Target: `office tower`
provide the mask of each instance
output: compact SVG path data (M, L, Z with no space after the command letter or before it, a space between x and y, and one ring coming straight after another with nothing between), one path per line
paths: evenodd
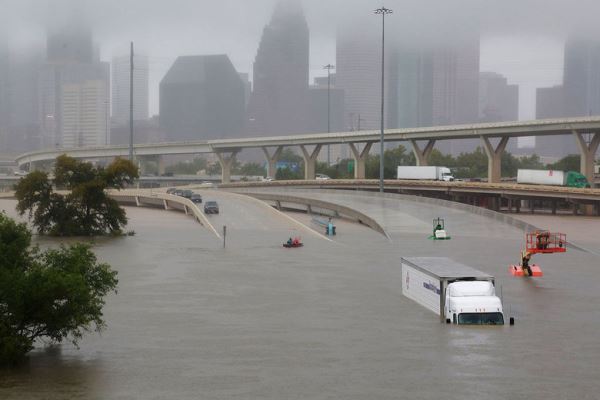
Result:
M481 72L479 80L479 121L484 122L518 121L519 97L519 89L518 85L509 85L506 78L498 73L490 72Z
M160 83L160 126L165 135L167 140L173 141L214 139L238 137L242 134L244 123L244 85L233 65L226 55L209 55L207 56L182 56L177 59Z
M108 120L109 116L109 104L107 87L104 80L84 80L73 82L64 82L61 87L62 129L62 147L80 147L104 145L109 142Z
M98 61L95 56L93 37L91 29L79 22L78 22L53 27L49 30L47 38L47 62L53 64L73 64L75 63L88 64ZM77 15L72 18L78 18Z
M7 153L7 145L8 137L10 108L9 97L9 55L7 43L0 38L0 154Z
M565 91L563 85L555 85L557 86L546 88L538 88L536 91L536 119L553 119L568 117L567 111ZM569 135L564 136L539 136L535 138L535 145L534 152L539 155L545 157L549 157L557 159L565 156L569 154L577 154L578 152L574 138Z
M247 107L252 93L252 84L249 79L249 74L247 73L239 73L240 79L242 80L244 87L244 103L245 107Z
M373 30L357 29L352 22L340 24L337 32L336 41L336 88L344 90L344 116L347 129L357 129L359 114L361 129L376 129L380 126L381 72L381 58L380 37Z
M108 135L109 125L110 101L109 97L110 65L102 61L90 64L79 63L57 64L45 64L42 68L40 74L40 112L44 147L72 147L108 144L110 135ZM77 127L77 140L73 139L73 129L74 123ZM85 123L77 124L72 121L85 121ZM79 105L76 100L87 103ZM68 95L68 100L62 97ZM90 113L97 113L93 117Z
M402 128L432 126L433 79L433 60L431 52L423 49L412 49L398 46L391 51L388 60L389 81L388 104L389 109L387 127L392 128Z
M593 115L600 115L600 40L591 40L574 38L570 38L565 42L564 61L564 76L563 81L566 111L566 114L571 117Z
M48 30L46 56L46 63L41 67L39 75L39 115L43 147L75 147L108 144L110 139L109 131L110 103L110 65L99 61L99 47L94 44L91 28L85 23L85 18L73 1L68 14L59 22L55 21Z
M112 64L112 122L117 126L129 124L130 116L130 55L113 57ZM133 90L134 88L133 109L133 117L134 121L146 121L149 117L149 70L148 57L141 55L134 55Z
M344 112L344 91L335 87L336 78L336 74L332 73L330 77L329 88L327 77L316 77L313 84L309 89L308 128L308 132L319 133L327 132L328 126L331 132L340 132L345 131ZM333 164L344 158L348 157L347 145L335 144L337 145L324 146L319 154L318 161L325 162L328 160L328 148L329 150L329 160ZM329 113L328 110L328 99L329 101Z
M248 125L247 130L249 135L271 135L301 133L307 131L307 105L309 70L309 30L301 7L296 1L280 1L276 6L274 13L269 23L264 29L254 63L253 74L253 90L248 107Z
M436 48L433 53L433 102L432 117L434 125L451 125L477 122L478 118L478 109L479 57L479 37L473 40Z

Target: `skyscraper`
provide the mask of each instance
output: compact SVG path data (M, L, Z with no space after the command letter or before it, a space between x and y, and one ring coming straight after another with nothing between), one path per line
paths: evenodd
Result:
M481 72L479 82L479 120L483 122L518 121L519 97L519 89L518 85L509 85L506 78L498 73L490 72Z
M112 120L117 126L129 124L130 115L130 55L114 57L112 61ZM133 117L134 121L146 121L149 117L149 72L148 57L141 55L134 55L133 90L134 88L133 111Z
M478 118L478 109L479 57L479 36L476 39L436 48L433 53L433 96L432 117L434 125L450 125L476 122Z
M1 36L0 38L0 153L6 153L9 124L9 78L9 61L8 46Z
M401 128L431 126L432 122L433 87L433 58L431 52L423 49L411 49L399 46L392 50L388 59L389 84L388 102L389 106L387 127L392 128Z
M39 77L40 110L39 111L42 136L42 146L47 147L61 146L70 147L109 144L110 82L110 64L99 61L98 50L94 45L91 29L85 25L84 20L77 12L73 11L70 20L59 26L54 26L48 31L46 64L42 66Z
M210 55L208 56L184 56L177 59L160 83L160 127L169 141L198 140L238 137L242 134L244 125L244 85L238 73L226 55Z
M566 114L573 117L577 116L600 115L600 40L591 40L585 39L571 38L565 43L564 60L564 76L563 81L566 110Z
M254 63L253 76L253 90L248 107L248 131L250 135L270 135L300 133L305 132L307 128L307 104L309 72L309 32L307 23L302 9L298 2L289 0L278 2L270 22L264 29Z
M344 90L345 108L345 126L350 129L357 126L358 115L361 119L361 129L377 129L380 123L381 69L381 51L377 44L380 39L376 32L363 29L357 29L353 23L342 23L337 31L336 42L336 88Z

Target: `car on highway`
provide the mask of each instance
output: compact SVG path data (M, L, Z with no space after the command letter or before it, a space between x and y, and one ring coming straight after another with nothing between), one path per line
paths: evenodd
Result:
M207 214L219 214L219 207L216 201L207 201L204 206L204 213Z
M327 180L331 179L328 175L322 174L316 174L316 175L315 179L318 180Z
M191 199L192 195L193 195L193 191L191 190L182 190L180 196L185 197L183 198Z
M268 176L266 177L261 178L261 181L264 182L272 182L274 179L272 177Z
M192 193L192 194L190 198L191 201L198 204L202 203L202 196L200 194L196 193Z
M168 194L175 194L175 192L179 189L175 188L168 188L166 192Z

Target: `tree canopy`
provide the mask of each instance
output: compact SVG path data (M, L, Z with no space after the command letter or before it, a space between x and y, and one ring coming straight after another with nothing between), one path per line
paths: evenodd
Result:
M33 349L35 340L43 338L51 343L59 343L67 339L76 345L86 332L99 331L105 326L102 309L105 303L104 297L116 288L118 281L115 273L108 264L98 263L96 257L86 244L78 244L42 252L35 247L31 247L31 233L24 224L18 224L4 214L0 214L0 364L14 363Z
M112 199L106 194L106 189L121 189L127 184L131 184L138 176L137 167L127 160L118 158L106 167L95 167L89 164L64 155L57 158L54 170L54 183L57 188L67 190L66 194L55 192L47 173L36 170L20 180L15 186L15 195L18 201L17 210L21 216L27 214L40 234L47 234L61 236L72 236L112 234L118 234L127 222L125 211Z

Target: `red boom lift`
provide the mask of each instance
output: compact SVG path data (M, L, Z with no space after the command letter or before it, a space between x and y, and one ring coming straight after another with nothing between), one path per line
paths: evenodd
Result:
M559 253L566 252L567 246L566 234L560 233L554 233L547 231L534 231L536 232L527 233L525 237L525 248L521 253L521 261L519 265L510 265L509 272L514 276L523 276L542 277L543 273L538 265L529 263L532 255L540 253L544 254L553 253Z

